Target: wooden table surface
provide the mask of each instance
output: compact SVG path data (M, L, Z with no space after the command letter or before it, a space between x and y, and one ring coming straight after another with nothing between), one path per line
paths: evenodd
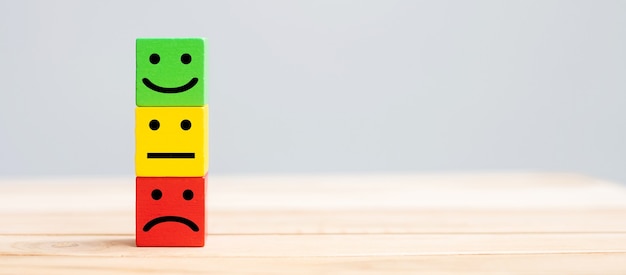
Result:
M205 248L138 248L134 246L134 178L36 179L0 179L0 274L176 274L185 273L210 274L532 274L626 274L626 186L570 174L453 174L449 175L379 175L210 177L208 187L208 234Z

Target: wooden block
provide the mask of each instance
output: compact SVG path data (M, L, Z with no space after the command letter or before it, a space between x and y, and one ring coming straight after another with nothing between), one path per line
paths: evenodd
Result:
M205 241L205 201L206 177L136 177L136 245L140 247L153 246L179 246L202 247Z
M202 177L208 172L208 105L200 107L136 107L136 125L135 129L136 143L135 159L136 169L136 176L143 177Z
M136 106L202 106L208 103L206 72L207 57L206 50L207 44L204 38L138 38L136 42Z

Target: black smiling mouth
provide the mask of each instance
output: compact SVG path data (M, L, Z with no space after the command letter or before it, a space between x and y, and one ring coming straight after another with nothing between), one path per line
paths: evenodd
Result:
M148 159L155 158L195 158L195 153L147 153L147 157Z
M184 224L188 226L192 231L197 232L199 231L199 227L192 221L183 217L175 216L162 216L151 220L147 223L144 226L142 231L147 232L151 229L156 225L160 223L167 222L176 222Z
M162 93L177 93L184 92L194 87L198 82L198 78L193 77L187 84L177 87L162 87L157 85L153 83L148 79L147 78L143 78L142 80L145 86L154 91Z

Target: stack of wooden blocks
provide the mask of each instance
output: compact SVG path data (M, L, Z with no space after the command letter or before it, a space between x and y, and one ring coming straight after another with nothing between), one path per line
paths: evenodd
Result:
M208 129L207 56L206 52L207 44L204 38L138 38L136 42L136 122L135 127L136 149L135 153L136 181L136 246L204 246L205 232L205 197L208 166Z

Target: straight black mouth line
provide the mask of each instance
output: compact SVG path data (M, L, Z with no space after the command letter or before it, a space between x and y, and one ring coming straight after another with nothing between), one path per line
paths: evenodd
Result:
M176 222L184 224L188 226L192 231L197 232L199 231L199 227L192 221L183 217L177 216L161 216L149 221L149 222L144 225L143 230L144 232L148 232L153 227L158 224L160 223L167 222Z
M187 84L177 87L162 87L157 85L153 83L147 78L143 78L142 81L143 82L145 86L154 91L162 93L177 93L184 92L194 87L198 82L198 78L193 77Z
M195 158L195 153L147 153L147 158L191 158Z

